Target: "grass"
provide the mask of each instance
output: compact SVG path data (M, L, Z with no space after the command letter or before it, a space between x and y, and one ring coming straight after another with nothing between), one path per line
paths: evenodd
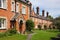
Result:
M58 32L55 30L45 30L47 31L43 30L35 30L33 31L37 34L32 35L32 36L31 40L50 40L51 37L56 37L56 35L60 32ZM27 36L27 35L15 34L11 36L1 37L0 40L26 40Z
M4 37L0 38L0 40L26 40L27 36L25 35L15 34L15 35Z
M42 30L36 30L35 32L37 33L31 37L33 38L30 40L50 40L52 36L53 37L57 37L55 36L60 32L51 32L53 31L52 29L50 33L50 30L46 31Z

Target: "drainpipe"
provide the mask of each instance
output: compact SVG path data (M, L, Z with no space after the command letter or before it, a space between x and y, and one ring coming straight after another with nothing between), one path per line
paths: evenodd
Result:
M32 4L30 2L30 17L32 14Z
M16 0L15 1L15 14L16 12Z

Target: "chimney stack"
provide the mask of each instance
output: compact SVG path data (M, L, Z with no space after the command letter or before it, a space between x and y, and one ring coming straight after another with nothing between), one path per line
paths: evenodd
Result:
M32 13L31 14L32 10L32 3L30 3L30 17Z
M49 16L49 12L47 12L46 15L47 18Z
M46 11L42 10L42 16L44 16L44 12Z
M39 16L39 7L36 8L36 12Z

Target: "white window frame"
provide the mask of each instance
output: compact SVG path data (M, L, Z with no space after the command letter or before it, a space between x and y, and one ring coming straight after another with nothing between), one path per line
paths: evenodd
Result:
M19 12L19 3L16 3L16 12Z
M15 1L13 0L11 0L11 11L14 11L15 12ZM13 2L14 4L12 4Z
M7 0L6 0L5 4L3 1L5 0L1 0L1 7L0 8L7 9Z
M0 17L0 18L5 19L4 24L5 25L1 24L2 26L1 25L0 29L6 29L7 27L7 19L4 17Z
M23 4L22 9L22 14L26 14L26 8Z

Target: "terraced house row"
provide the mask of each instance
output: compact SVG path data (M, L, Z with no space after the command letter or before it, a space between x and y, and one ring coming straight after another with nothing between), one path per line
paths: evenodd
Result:
M32 3L28 0L0 0L0 32L4 32L10 29L16 28L17 32L20 33L20 32L23 33L25 32L26 28L25 24L26 20L31 19L34 21L35 25L34 29L35 28L38 28L39 23L42 27L40 28L44 29L44 25L47 25L47 29L49 26L52 27L50 25L53 23L51 21L47 19L47 17L44 17L44 9L43 12L43 16L39 15L39 7L37 7L37 12L35 13L32 8ZM48 12L47 15L48 16Z
M41 14L40 16L41 13L39 13L40 9L39 11L39 7L36 7L36 14L33 9L30 17L30 19L32 19L35 24L35 27L33 28L38 29L39 28L44 29L48 29L53 28L52 22L53 23L51 19L48 18L49 14L49 12L46 12L46 17L45 14L45 10L42 10L42 16ZM39 26L40 24L40 28Z

